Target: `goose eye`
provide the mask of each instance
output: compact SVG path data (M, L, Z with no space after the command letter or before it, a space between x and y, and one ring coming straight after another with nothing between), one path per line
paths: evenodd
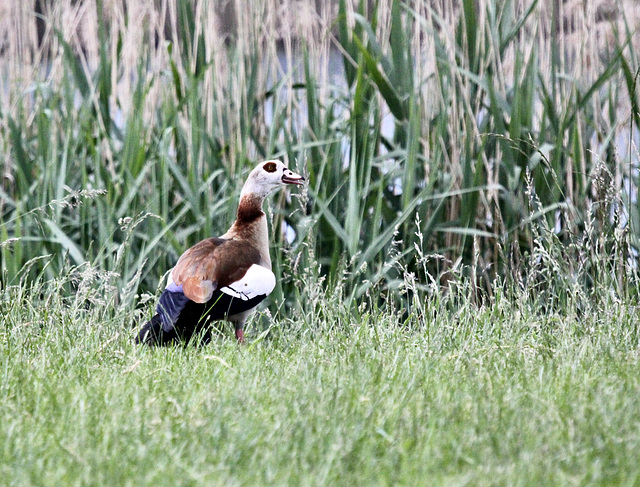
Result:
M272 162L266 162L268 163L264 164L263 169L267 172L272 173L276 171L277 170L277 166L276 163Z

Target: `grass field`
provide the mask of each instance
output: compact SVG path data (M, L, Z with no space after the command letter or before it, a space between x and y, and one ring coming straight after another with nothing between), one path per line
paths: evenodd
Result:
M0 393L0 474L5 485L637 485L640 480L640 404L639 320L636 307L604 299L598 306L563 314L542 314L503 296L487 307L462 306L453 314L445 297L428 302L429 314L401 318L397 312L362 306L360 313L327 298L320 310L274 321L268 332L250 328L248 346L236 346L231 333L203 348L150 349L135 347L121 314L62 301L55 289L44 286L41 303L34 303L33 294L12 290L3 302Z
M0 4L0 486L95 485L549 485L640 485L640 398L638 136L638 18L623 3L520 0L325 2L309 17L304 2L238 0L230 3L166 1L65 1ZM304 190L276 194L267 203L277 288L248 327L246 345L238 346L228 328L204 347L149 349L132 344L136 326L151 316L163 275L186 248L203 238L223 233L234 217L240 186L257 160L279 157L308 178ZM219 26L221 18L233 20L229 32Z

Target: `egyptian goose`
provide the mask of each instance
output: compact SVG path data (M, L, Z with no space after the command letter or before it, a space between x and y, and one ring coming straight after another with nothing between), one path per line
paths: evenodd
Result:
M280 160L270 160L261 163L250 173L241 193L236 220L228 231L219 238L208 238L198 243L184 252L168 276L168 282L158 301L155 316L140 329L136 342L154 345L163 345L179 339L189 341L193 334L204 331L204 339L209 340L208 323L214 320L227 320L234 324L237 341L242 343L244 336L243 327L251 311L274 289L276 280L271 268L269 249L267 219L262 209L263 200L272 191L287 184L302 185L304 178L288 169Z

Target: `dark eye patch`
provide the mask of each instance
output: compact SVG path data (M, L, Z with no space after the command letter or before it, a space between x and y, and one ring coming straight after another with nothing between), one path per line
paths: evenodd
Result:
M276 163L272 162L266 162L268 163L264 164L263 169L267 172L272 173L276 171L277 170L277 166Z

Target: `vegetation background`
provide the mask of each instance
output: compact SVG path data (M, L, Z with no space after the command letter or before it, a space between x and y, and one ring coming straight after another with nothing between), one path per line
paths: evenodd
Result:
M637 0L602 2L596 0L324 1L10 1L0 4L0 366L0 475L14 485L118 484L375 484L636 485L640 480L637 455L640 438L638 367L638 160L640 5ZM255 161L276 156L309 177L304 192L275 195L269 206L277 287L268 307L253 322L250 344L241 349L224 337L203 349L144 350L132 347L132 326L149 316L163 275L186 247L207 236L223 233L234 216L238 191Z

